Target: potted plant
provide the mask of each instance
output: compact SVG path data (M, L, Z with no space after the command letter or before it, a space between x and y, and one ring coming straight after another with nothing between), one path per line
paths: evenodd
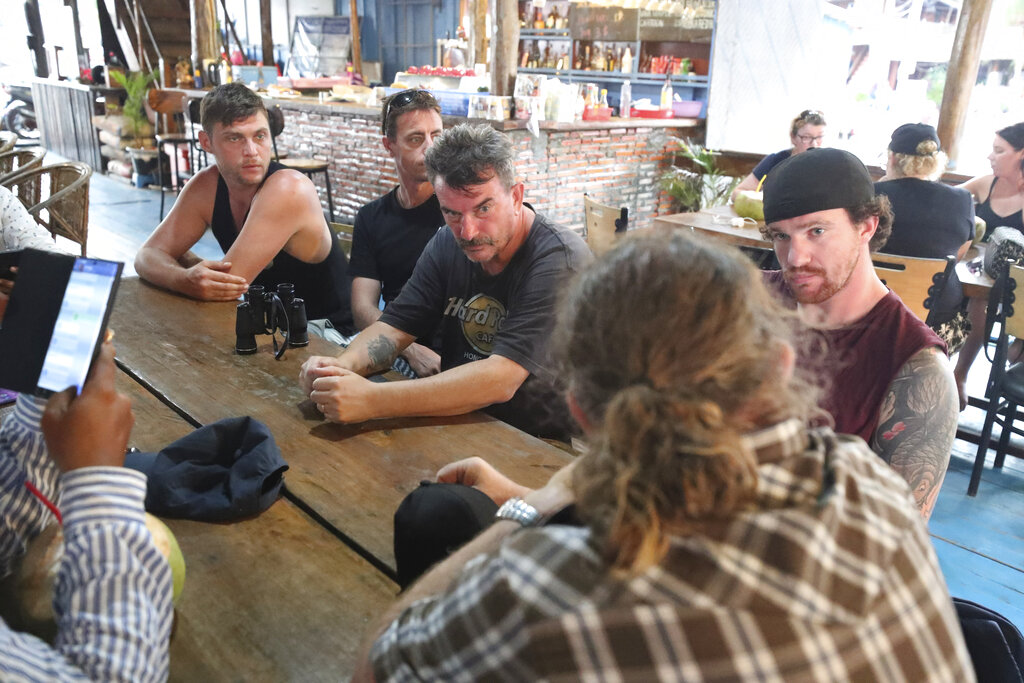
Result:
M145 100L150 84L156 80L156 71L147 72L133 71L126 74L113 70L110 74L116 83L126 90L126 98L122 108L122 114L125 123L122 141L131 158L136 185L142 187L152 181L159 158L159 153L155 146L152 134L152 127L145 111Z
M661 188L672 198L676 211L693 212L709 207L727 203L730 196L740 179L725 175L716 166L715 157L716 153L700 144L687 139L677 140L678 149L674 152L674 156L680 156L689 162L682 167L674 165L662 174L660 180Z

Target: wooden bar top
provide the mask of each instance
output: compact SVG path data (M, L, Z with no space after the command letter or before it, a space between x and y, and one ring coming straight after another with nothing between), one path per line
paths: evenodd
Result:
M227 417L250 415L267 424L291 468L286 475L286 488L330 524L388 567L394 567L392 517L401 499L424 479L432 479L440 466L472 454L486 459L517 482L538 487L571 458L566 452L480 413L441 418L402 418L347 425L326 422L298 386L300 364L311 355L338 355L340 348L312 335L308 348L289 349L282 361L274 361L268 336L257 337L260 351L252 356L234 354L235 303L202 303L157 289L133 277L122 280L110 326L117 331L118 364L194 423L205 424Z
M170 681L224 680L325 681L343 680L351 674L360 641L371 619L392 602L398 587L384 574L283 497L256 518L229 524L213 524L182 520L164 519L177 538L186 562L186 583L176 611L176 622L170 649ZM131 397L136 421L130 443L143 450L156 451L194 428L125 374L119 372L118 389Z

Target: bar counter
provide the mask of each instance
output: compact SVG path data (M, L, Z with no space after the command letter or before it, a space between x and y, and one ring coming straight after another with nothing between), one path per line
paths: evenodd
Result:
M464 122L489 124L511 136L517 153L517 172L526 185L526 200L548 217L580 232L583 227L583 193L589 193L597 202L629 208L630 227L649 227L656 215L671 213L669 199L659 188L657 178L672 162L673 138L701 136L703 122L697 119L618 119L569 123L540 122L537 138L527 128L527 121L495 121L457 116L443 116L445 128ZM276 144L280 153L293 157L311 157L329 161L336 222L352 223L360 207L392 189L398 182L393 162L381 145L380 108L320 101L313 97L267 98L267 106L280 105L286 125ZM325 209L327 204L321 174L314 177ZM189 96L201 97L205 91L185 91Z

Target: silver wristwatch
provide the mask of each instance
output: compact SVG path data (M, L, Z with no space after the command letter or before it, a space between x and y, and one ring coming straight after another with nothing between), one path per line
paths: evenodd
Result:
M530 527L538 525L542 520L542 516L536 508L516 496L507 500L496 512L495 518L499 520L509 520L517 522L524 527Z

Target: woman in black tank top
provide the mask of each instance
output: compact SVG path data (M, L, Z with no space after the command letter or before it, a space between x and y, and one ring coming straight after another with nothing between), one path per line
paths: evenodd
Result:
M986 221L986 239L995 227L1008 226L1024 232L1024 166L1024 122L1007 127L997 132L993 144L993 151L988 157L993 173L974 178L963 185L976 199L976 215Z
M1024 137L1024 121L997 131L993 145L993 150L988 159L992 168L992 174L974 178L961 186L971 193L976 201L975 214L986 221L985 240L996 227L1008 226L1024 232ZM960 352L954 372L959 392L961 411L965 407L967 398L965 385L968 372L984 342L984 325L987 302L983 299L971 299L968 304L968 315L972 328ZM997 203L1000 213L993 208L993 199Z

